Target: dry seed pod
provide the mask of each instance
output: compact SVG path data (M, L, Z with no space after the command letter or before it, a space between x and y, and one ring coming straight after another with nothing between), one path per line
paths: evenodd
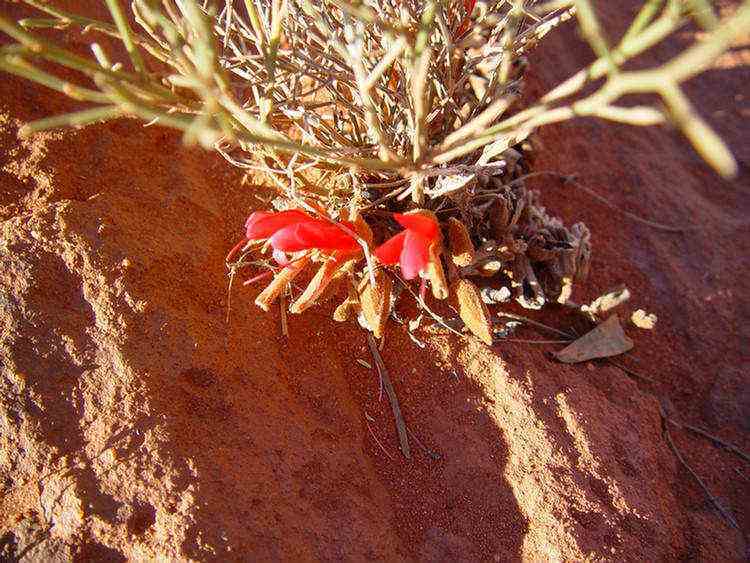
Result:
M472 282L464 279L459 279L452 285L452 292L461 318L469 330L483 342L488 345L492 345L492 332L490 316L489 312L481 297L480 292Z
M347 298L334 310L333 319L338 322L343 322L349 319L353 313L359 310L359 297L356 289L350 282L349 287L349 292Z
M318 301L320 297L328 287L330 283L334 280L341 265L333 259L329 259L321 266L302 294L290 307L290 312L297 314L301 313Z
M591 235L589 230L584 223L576 223L571 228L571 233L577 240L577 249L578 249L576 269L576 280L582 281L587 278L589 270L591 255Z
M430 247L430 260L427 271L427 276L430 281L433 296L438 299L444 299L448 297L449 293L440 255L437 244Z
M451 217L447 222L449 245L452 263L458 267L466 267L470 265L474 262L476 253L466 226L460 220Z
M310 263L311 259L309 255L306 255L301 258L289 264L276 274L271 282L256 298L255 304L265 311L269 311L271 305L291 281Z
M376 338L381 338L383 334L390 310L392 283L391 279L384 270L379 270L374 273L375 281L375 285L371 285L369 276L365 275L359 291L359 299L362 312L369 327Z
M370 226L366 223L361 214L357 213L352 219L353 212L347 212L342 215L342 220L348 220L353 222L357 233L368 245L372 245L373 239L373 234Z

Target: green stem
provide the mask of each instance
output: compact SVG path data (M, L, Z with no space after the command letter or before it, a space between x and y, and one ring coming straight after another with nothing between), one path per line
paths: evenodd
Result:
M125 48L129 55L132 63L136 71L140 73L145 73L146 69L142 58L133 40L131 29L120 7L118 0L105 0L108 8L119 31Z
M176 101L177 97L168 89L152 81L148 82L143 80L140 76L120 70L116 71L105 69L92 60L80 56L58 47L51 42L27 32L11 21L0 15L0 31L4 32L21 43L30 51L30 55L40 57L85 74L93 78L98 75L104 74L116 80L132 83L136 87L153 96L168 100Z
M64 127L71 127L88 125L96 122L109 120L118 117L122 115L122 110L117 106L110 105L61 115L54 116L34 121L23 126L18 133L22 136L26 136L41 131Z
M26 79L32 81L57 91L77 100L94 102L99 103L105 103L109 102L108 98L102 93L67 82L53 75L38 69L24 60L19 55L13 55L3 56L0 53L0 70L11 73Z

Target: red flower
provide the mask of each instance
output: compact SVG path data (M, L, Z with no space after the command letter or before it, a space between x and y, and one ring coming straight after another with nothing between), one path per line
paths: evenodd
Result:
M299 210L290 210L279 212L253 212L246 222L246 234L247 240L260 240L267 239L277 255L280 252L294 252L313 249L349 252L356 251L360 247L356 240L334 223L323 219L317 219ZM356 231L354 225L348 222L339 223L352 231Z
M439 227L436 220L425 213L416 212L408 214L394 214L395 220L406 229L394 236L377 248L374 252L375 256L384 264L399 264L405 279L410 280L427 271L427 267L434 258L434 246L439 243L440 237Z

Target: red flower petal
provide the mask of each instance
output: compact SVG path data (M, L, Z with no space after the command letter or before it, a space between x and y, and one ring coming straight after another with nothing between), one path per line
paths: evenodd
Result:
M276 213L272 212L255 212L250 215L246 222L246 226L247 232L246 236L248 240L255 240L266 239L270 237L279 230L285 227L303 222L316 221L314 218L299 210L289 210Z
M438 234L438 223L433 219L420 213L404 214L394 213L394 219L405 228L416 232L430 240L434 240Z
M312 249L352 251L358 248L358 242L346 233L336 225L323 220L313 220L293 224L277 231L269 240L274 249L286 252L296 252L302 250Z
M336 224L321 219L318 223L305 225L306 239L311 248L315 248L323 250L354 251L360 249L359 243ZM338 224L345 226L352 232L356 232L354 225L348 222L342 222Z
M281 250L274 249L272 255L274 259L280 266L285 267L291 263L285 252Z
M404 244L407 231L403 231L392 237L387 241L379 246L374 252L374 254L382 264L390 265L398 263Z
M421 234L411 229L407 229L404 245L401 253L399 262L403 277L407 280L413 279L419 275L419 273L425 270L429 262L429 252L430 240Z

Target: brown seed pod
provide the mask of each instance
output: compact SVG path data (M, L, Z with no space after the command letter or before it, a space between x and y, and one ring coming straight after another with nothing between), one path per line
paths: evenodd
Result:
M331 282L335 279L337 272L341 266L337 261L330 259L324 262L299 298L290 306L290 312L297 314L301 313L311 306L315 304L328 287Z
M458 267L466 267L470 265L474 262L476 253L466 226L456 218L449 218L447 222L448 234L448 239L452 263Z
M383 334L390 310L390 299L392 287L392 281L385 271L381 270L377 270L374 275L375 279L374 287L370 282L369 276L365 275L359 289L359 299L362 312L368 325L376 338L381 338Z
M452 294L461 319L469 330L483 342L488 345L491 345L493 340L492 333L491 321L489 312L481 297L479 290L472 282L464 279L458 279L452 286Z
M437 299L444 299L448 297L449 293L444 271L440 255L440 248L438 244L435 244L430 247L430 261L427 270L427 276L430 281L433 296Z
M345 322L350 318L352 314L356 314L360 307L359 298L356 287L351 283L348 284L349 290L347 298L336 308L333 315L333 319L338 322Z
M256 305L265 311L269 311L271 305L286 287L300 272L306 268L311 261L310 255L305 256L289 264L276 274L271 282L257 297L255 301Z

